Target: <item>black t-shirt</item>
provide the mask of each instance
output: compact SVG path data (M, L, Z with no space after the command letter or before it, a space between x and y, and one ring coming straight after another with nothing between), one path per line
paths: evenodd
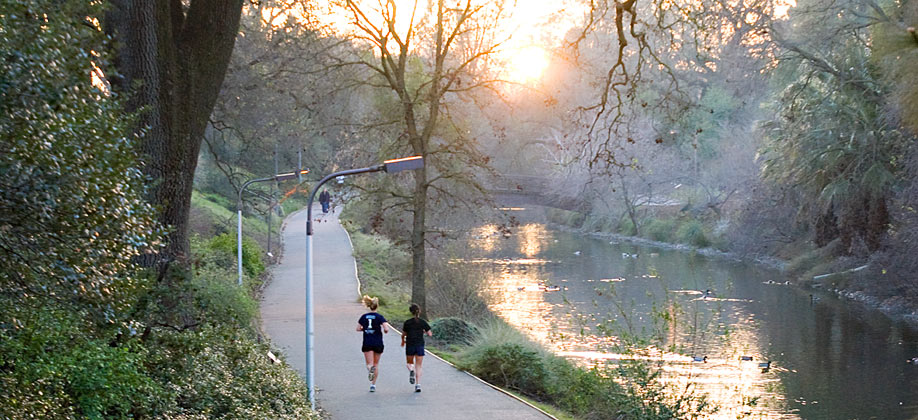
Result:
M425 320L417 318L411 318L404 322L403 330L406 335L406 346L411 346L424 345L424 333L431 329L429 325Z

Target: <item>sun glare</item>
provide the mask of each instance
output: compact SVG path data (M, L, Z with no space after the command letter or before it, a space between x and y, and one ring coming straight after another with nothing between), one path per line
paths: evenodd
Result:
M582 5L578 5L567 0L528 0L517 2L502 13L505 18L496 29L494 36L502 45L502 51L495 57L502 63L500 70L502 79L519 84L531 84L536 82L542 77L550 63L550 56L547 49L554 39L560 38L585 12ZM404 37L412 23L416 24L425 18L424 14L429 12L429 0L394 0L396 14L395 31L399 36ZM320 21L330 27L341 36L356 32L353 13L333 5L327 0L324 4L328 8L328 12ZM356 0L361 6L366 16L376 25L380 26L384 12L379 5L392 5L378 0ZM412 47L417 47L419 43L413 43ZM477 5L485 2L476 0ZM274 16L270 14L266 19Z
M548 54L542 47L530 46L519 49L514 52L507 65L507 78L512 81L522 83L528 83L540 79L549 63Z
M796 6L796 0L782 0L777 2L775 6L775 17L780 19L787 18L789 9Z

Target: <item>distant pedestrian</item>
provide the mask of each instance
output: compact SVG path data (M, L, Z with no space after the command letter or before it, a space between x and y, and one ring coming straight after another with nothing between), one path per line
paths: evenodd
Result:
M401 346L405 347L407 367L409 371L409 383L415 384L415 392L421 392L420 382L421 378L423 357L425 356L424 345L425 344L424 335L432 336L431 327L427 322L419 317L420 309L419 305L412 303L408 309L414 317L405 321L403 328L402 335Z
M370 392L375 392L376 388L375 385L379 375L378 367L380 358L384 350L383 334L388 333L389 325L386 319L380 314L376 312L378 305L378 298L374 298L364 295L362 299L363 304L369 308L370 312L363 314L359 319L356 331L363 331L363 341L361 350L364 354L368 373L368 378L371 383L370 388Z
M321 205L323 213L327 214L329 211L331 199L330 193L325 189L319 194L319 201Z

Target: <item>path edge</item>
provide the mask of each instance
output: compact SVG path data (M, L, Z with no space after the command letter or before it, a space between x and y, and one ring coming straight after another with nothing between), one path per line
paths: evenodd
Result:
M553 420L559 420L558 418L526 400L502 388L488 382L476 376L465 370L461 369L457 366L441 357L429 349L424 349L429 353L436 358L454 369L467 375L495 390L496 390L511 398L524 404ZM351 248L352 258L354 262L355 278L357 282L357 289L358 297L363 295L361 289L362 284L359 277L359 272L356 260L353 256L354 249L350 234L347 230L340 222L340 218L337 220L340 227L345 233ZM390 327L401 335L401 331L394 327L390 323Z

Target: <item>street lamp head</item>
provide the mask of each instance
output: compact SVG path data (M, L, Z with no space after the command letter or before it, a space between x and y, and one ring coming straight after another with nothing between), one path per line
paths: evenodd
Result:
M283 181L299 177L308 173L309 173L309 169L303 169L295 172L280 174L275 175L274 180L279 181Z
M393 173L408 170L415 170L423 168L424 165L423 156L412 156L403 158L388 160L383 163L385 172L389 173Z

